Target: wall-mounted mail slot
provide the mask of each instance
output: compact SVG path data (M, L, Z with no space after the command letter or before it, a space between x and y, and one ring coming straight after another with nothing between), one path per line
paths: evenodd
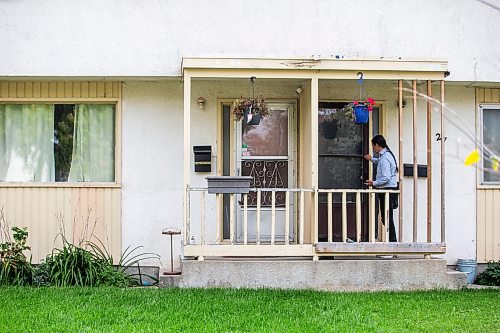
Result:
M418 177L423 177L423 178L427 177L427 165L422 165L418 164L417 167ZM406 177L413 177L413 164L404 164L404 171L403 175Z
M212 153L211 146L193 146L194 158L194 162L195 172L211 172L211 167Z

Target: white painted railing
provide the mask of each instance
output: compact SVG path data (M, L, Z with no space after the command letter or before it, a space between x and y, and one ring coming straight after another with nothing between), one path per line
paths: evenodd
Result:
M193 234L193 226L198 219L200 223L196 226L199 237L193 241L197 244L205 245L228 244L241 244L245 245L252 244L288 245L293 244L314 244L318 242L318 227L312 218L308 218L309 224L305 220L305 216L312 216L310 210L315 208L319 195L327 195L328 234L327 241L333 242L334 224L333 195L338 192L341 196L341 226L342 242L362 242L362 204L361 197L364 193L369 197L368 204L369 209L368 242L375 242L375 228L379 228L379 241L386 242L387 225L382 225L376 215L376 194L384 194L385 198L385 221L388 221L389 193L399 193L394 190L379 190L371 189L361 190L339 189L298 189L266 188L252 189L256 194L256 205L250 207L248 203L248 194L229 194L229 210L228 218L229 238L223 239L221 212L223 194L208 194L207 188L189 188L187 198L188 199L184 235L185 244L190 244ZM355 204L355 223L356 235L355 239L348 239L347 228L353 221L348 221L347 204ZM268 217L270 233L264 242L262 235L263 223L262 216L264 212ZM271 194L271 205L263 207L261 200L263 191ZM276 207L276 192L284 193L285 197L283 207ZM207 214L207 200L211 200L210 206L215 207L215 214ZM309 240L305 242L304 233L306 228L310 228L312 234ZM276 228L279 223L284 236L277 240ZM249 237L249 224L255 225L255 234ZM209 230L212 236L207 238L207 217L210 222ZM198 193L198 202L193 206L194 193ZM354 202L347 200L348 195L355 195ZM236 196L241 196L241 200L238 205L235 204ZM250 221L249 214L251 210L255 218ZM237 238L237 227L242 236ZM277 218L277 211L281 212L281 217ZM237 224L237 213L241 222ZM277 221L284 218L284 223ZM306 209L306 201L310 202Z
M196 244L206 245L215 244L241 244L245 245L252 244L258 245L265 244L273 245L277 244L288 245L292 243L300 245L304 244L305 220L305 205L306 199L313 203L317 192L311 189L258 188L250 191L256 193L256 205L251 207L248 203L248 194L227 194L229 198L229 239L223 239L221 212L223 194L208 194L208 188L189 188L187 198L187 209L184 230L184 244L190 244L195 220L199 219L199 228L200 238L194 240ZM215 205L215 218L210 216L211 230L215 229L215 233L211 239L207 238L207 199L215 197L213 204ZM264 240L262 236L263 222L262 216L265 212L270 218L270 235ZM264 207L261 200L263 191L271 194L271 205ZM242 239L238 239L236 230L237 228L236 213L240 213ZM276 197L277 192L284 193L284 206L277 208ZM249 239L249 223L254 223L256 236ZM199 202L197 208L193 204L193 193L199 193ZM282 225L283 237L277 238L277 224ZM254 212L255 217L254 221L249 221L249 211ZM278 210L284 217L284 221L279 221L277 214ZM241 196L242 199L238 205L235 204L236 196ZM195 210L197 217L193 217Z
M361 242L362 220L362 204L361 195L365 194L369 196L368 205L369 212L368 233L368 242L376 242L375 229L379 227L379 241L383 242L387 242L388 221L389 207L389 197L390 193L399 193L398 190L365 189L361 190L341 189L318 189L317 193L327 195L328 232L327 233L328 242L333 242L333 194L338 193L342 195L341 206L341 215L342 221L341 226L342 242L346 243L347 241ZM355 223L356 235L355 240L348 238L347 232L348 220L347 207L348 203L354 203L347 201L347 194L355 194ZM385 225L379 222L376 213L377 200L376 195L384 194L385 210L380 214L384 214Z

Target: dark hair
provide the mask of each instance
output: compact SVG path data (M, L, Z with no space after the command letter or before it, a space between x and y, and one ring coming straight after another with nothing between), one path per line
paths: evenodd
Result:
M398 172L399 171L396 159L394 155L390 149L389 148L384 137L381 135L376 135L372 138L371 142L375 145L376 144L383 148L386 148L387 150L392 156L396 165L396 172Z
M377 135L373 137L371 141L374 145L376 144L382 147L383 148L388 148L385 138L381 135Z

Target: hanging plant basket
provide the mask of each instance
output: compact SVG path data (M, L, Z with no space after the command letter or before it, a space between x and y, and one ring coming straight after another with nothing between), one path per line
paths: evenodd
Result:
M251 125L258 125L262 117L268 116L272 112L262 96L258 97L255 97L255 81L256 77L252 76L250 79L250 86L251 98L242 98L234 100L232 113L233 111L234 120L238 121L242 119L246 124Z
M358 81L359 87L359 100L354 100L350 103L344 107L343 111L344 110L346 117L351 119L357 124L367 124L369 121L369 114L372 110L375 102L373 98L367 98L364 100L362 100L362 95L364 95L363 80L363 73L361 72L356 73L359 77Z
M353 122L357 124L367 124L369 120L369 112L373 111L373 106L375 102L372 98L368 98L364 101L354 101L345 106L343 109L348 119L352 119Z
M354 122L357 124L367 124L369 119L369 114L368 105L364 104L356 104L358 105L353 105L354 117L355 117Z
M255 125L260 123L261 118L270 115L271 111L268 105L261 96L257 98L242 98L234 100L233 105L233 114L234 120L238 121L242 119L248 124Z

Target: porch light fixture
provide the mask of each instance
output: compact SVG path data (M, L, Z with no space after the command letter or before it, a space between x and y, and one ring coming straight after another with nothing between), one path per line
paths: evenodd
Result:
M197 101L198 105L200 110L203 110L205 107L206 99L203 97L199 97Z
M405 107L407 103L405 99L403 99L402 102L402 108L406 108ZM399 109L399 101L396 101L396 105Z

